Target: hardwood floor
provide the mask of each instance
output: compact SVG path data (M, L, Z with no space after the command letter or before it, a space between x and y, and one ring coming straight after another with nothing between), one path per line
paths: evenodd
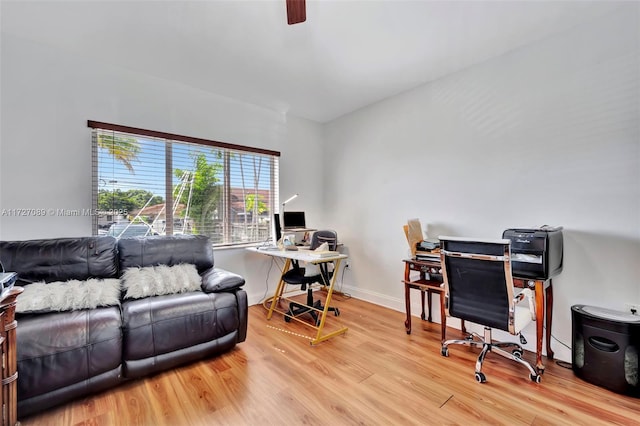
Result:
M493 354L488 355L483 370L489 379L486 384L477 384L473 374L477 350L452 345L448 359L440 355L439 325L414 319L412 335L406 335L404 328L404 314L359 300L334 297L334 305L340 307L341 317L329 319L349 326L348 332L313 347L300 334L309 334L310 329L295 323L285 323L280 315L267 322L263 306L250 306L248 339L228 353L141 380L130 382L106 392L77 401L29 418L20 419L23 426L56 425L300 425L345 425L506 424L510 425L637 424L640 417L640 400L610 392L576 378L572 371L548 360L541 384L530 382L526 369ZM459 330L449 329L449 337L460 335ZM525 357L532 361L535 354L527 353Z

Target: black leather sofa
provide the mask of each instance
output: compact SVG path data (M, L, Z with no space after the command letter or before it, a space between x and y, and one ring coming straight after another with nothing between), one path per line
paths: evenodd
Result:
M92 393L103 391L130 379L134 379L227 351L246 339L247 323L247 296L242 287L245 282L241 276L214 267L213 251L208 238L202 236L178 235L128 238L117 241L112 237L69 238L0 242L0 258L5 270L19 273L17 285L25 287L36 282L120 278L127 268L163 265L194 264L202 280L201 291L196 291L132 299L121 298L119 305L71 311L17 314L18 414L20 418Z

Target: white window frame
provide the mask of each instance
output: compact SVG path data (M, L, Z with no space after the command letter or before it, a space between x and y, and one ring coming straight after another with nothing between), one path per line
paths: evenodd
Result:
M108 170L100 165L105 150L98 143L99 135L110 135L115 141L115 137L134 138L144 141L145 145L158 144L157 152L161 152L164 144L165 192L162 196L167 207L173 205L174 183L173 174L175 167L173 163L172 144L184 144L184 148L192 146L197 150L208 150L217 154L220 161L215 163L222 169L219 177L220 185L220 208L216 209L215 222L217 231L214 235L210 230L187 232L208 235L212 240L213 247L244 245L262 242L274 238L273 214L277 212L279 201L278 186L280 152L204 139L89 120L88 125L92 130L92 166L93 182L92 207L98 214L93 216L93 235L100 235L99 222L110 216L112 220L120 213L125 213L130 221L132 212L120 212L113 209L102 211L99 207L98 200L101 182L116 182L115 175L110 176ZM164 213L166 218L161 233L167 235L182 232L173 228L175 217L170 207ZM264 166L263 159L268 169L268 177L265 182L265 171L256 172L256 158L259 165ZM254 170L244 171L244 159L252 161ZM260 198L260 211L258 214L258 203L248 201L252 196L254 200ZM254 212L248 212L246 205L254 205ZM155 233L158 228L154 224L149 233ZM246 172L252 182L247 182L244 176ZM238 186L238 172L242 183ZM243 212L238 212L238 206L242 206ZM236 179L231 178L232 173ZM269 188L265 189L265 183Z

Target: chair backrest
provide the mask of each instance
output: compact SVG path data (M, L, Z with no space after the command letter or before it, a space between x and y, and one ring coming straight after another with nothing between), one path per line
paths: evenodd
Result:
M314 232L312 236L310 249L314 250L318 247L325 242L327 242L329 247L328 250L335 251L337 247L337 233L332 230L319 230Z
M510 258L510 240L485 240L451 237L439 237L441 244L441 259L445 292L445 307L447 315L466 320L482 325L514 333L513 315L514 305L514 294Z
M298 261L294 259L292 262L293 268L285 273L282 277L284 281L290 284L303 284L302 290L305 290L306 285L313 282L328 283L331 276L332 270L329 266L330 263L333 264L333 262L323 262L317 265L307 265L305 269L300 268ZM330 230L318 230L312 234L310 249L314 250L327 241L330 250L335 251L337 248L337 232Z

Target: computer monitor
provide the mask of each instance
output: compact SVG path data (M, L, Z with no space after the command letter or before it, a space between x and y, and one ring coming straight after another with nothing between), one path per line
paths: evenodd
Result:
M283 227L286 231L287 228L306 228L305 214L304 211L284 211L283 214Z
M275 242L277 243L281 238L281 229L280 218L278 213L275 213L274 216L275 236Z

